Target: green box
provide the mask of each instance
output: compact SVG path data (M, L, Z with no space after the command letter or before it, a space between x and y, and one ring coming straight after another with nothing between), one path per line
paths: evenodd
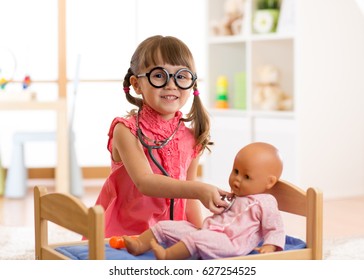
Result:
M246 84L246 72L239 72L235 74L234 75L234 98L233 105L235 109L239 109L246 110L246 105L247 101L246 100L247 96L246 91L247 93Z

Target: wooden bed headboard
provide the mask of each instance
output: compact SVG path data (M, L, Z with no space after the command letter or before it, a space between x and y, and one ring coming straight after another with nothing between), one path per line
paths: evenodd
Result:
M47 220L86 237L90 248L89 255L89 259L104 259L104 211L102 207L98 205L88 208L77 198L68 194L58 193L47 193L46 187L35 187L34 191L35 229L36 259L54 259L54 254L59 254L50 246L48 246L48 229Z
M323 197L321 192L314 188L309 188L305 191L288 182L283 180L279 180L274 187L266 192L273 195L277 200L279 209L285 212L306 217L306 242L308 248L312 248L313 259L322 259L322 243L323 221Z

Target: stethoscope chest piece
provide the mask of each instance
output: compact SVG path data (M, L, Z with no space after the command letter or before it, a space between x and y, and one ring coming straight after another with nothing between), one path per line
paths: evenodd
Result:
M235 196L231 196L231 197L226 195L222 195L224 196L221 196L221 200L225 201L229 204L228 205L223 212L227 212L233 205L235 201L236 197Z

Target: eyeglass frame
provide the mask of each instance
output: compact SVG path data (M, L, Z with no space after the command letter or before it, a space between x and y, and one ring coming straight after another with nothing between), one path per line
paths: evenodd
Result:
M155 88L161 88L166 86L173 76L174 82L178 88L185 90L192 88L194 86L195 82L197 79L197 75L187 68L182 68L178 70L173 74L169 73L167 69L166 69L162 67L158 66L153 68L149 71L149 72L141 74L136 75L136 77L140 78L141 77L147 77L150 84L152 86ZM167 79L163 85L159 86L154 85L151 81L150 74L157 69L163 70L167 75ZM177 77L175 76L181 72L182 71L186 71L190 73L192 77L192 82L190 86L186 87L181 87L178 83L175 77Z

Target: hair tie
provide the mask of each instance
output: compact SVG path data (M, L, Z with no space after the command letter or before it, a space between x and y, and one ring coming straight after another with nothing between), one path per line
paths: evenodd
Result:
M195 89L193 93L194 96L199 96L200 93L199 93L198 89Z
M129 87L125 87L123 88L124 92L124 93L128 94L130 92L130 88Z

